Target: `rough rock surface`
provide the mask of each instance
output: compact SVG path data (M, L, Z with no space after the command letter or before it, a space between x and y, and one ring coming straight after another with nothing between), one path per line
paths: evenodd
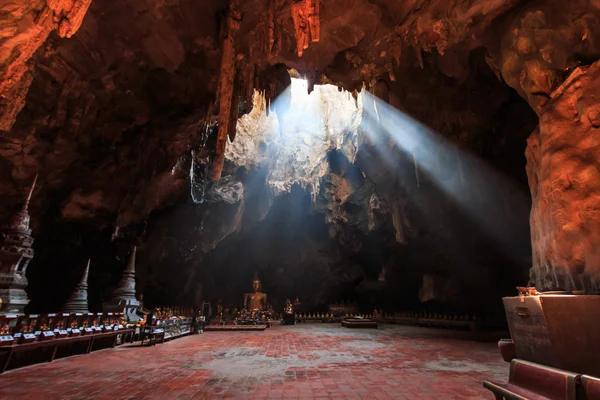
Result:
M550 98L551 94L577 65L595 60L600 57L600 44L597 40L600 36L600 16L597 10L589 6L587 1L578 0L570 3L568 7L559 2L553 1L531 3L515 10L508 15L501 29L501 38L488 39L491 56L488 61L502 76L508 85L516 89L529 103L539 115Z
M285 115L266 114L264 97L257 93L254 98L256 105L252 112L240 119L238 132L235 141L229 145L225 157L238 167L243 166L247 168L265 168L268 172L267 181L271 193L275 196L283 192L289 192L294 183L306 188L316 196L319 192L320 181L327 171L327 154L334 150L343 151L352 162L356 157L358 128L361 109L348 92L338 92L337 88L331 85L315 86L315 90L309 95L306 91L306 82L294 78L289 91L293 94L290 109Z
M231 14L229 1L73 0L14 0L0 9L0 218L5 219L20 203L24 186L39 172L41 181L31 203L32 223L36 239L36 258L29 269L33 306L49 293L43 282L54 282L65 300L79 278L81 265L91 256L98 270L90 272L90 307L111 291L111 275L123 262L121 249L140 243L140 286L148 301L175 302L174 294L184 285L183 300L198 282L225 285L220 266L239 263L258 264L269 270L264 254L249 251L247 259L230 259L223 255L245 241L253 244L252 229L271 230L285 214L289 196L312 200L297 218L312 226L295 226L302 233L318 232L319 243L284 234L276 247L262 250L282 263L290 259L289 247L296 242L307 250L280 275L309 289L314 280L328 275L317 298L325 299L327 291L398 303L416 300L425 274L459 288L489 299L512 293L511 288L524 282L530 259L527 200L521 196L526 184L523 150L540 116L540 128L530 141L528 170L534 203L531 222L534 252L532 281L550 288L548 272L569 270L579 277L559 286L591 288L592 275L599 274L591 248L596 238L586 221L559 233L556 221L573 220L575 201L593 202L592 181L578 176L583 192L559 194L547 188L558 168L545 169L544 157L559 157L546 138L563 135L549 126L552 119L581 136L581 142L570 141L570 157L586 156L571 167L589 175L595 164L584 128L560 114L575 97L553 96L577 65L588 66L600 58L599 10L596 1L442 0L429 1L337 0L252 0L236 2ZM331 84L347 90L343 102L355 103L348 113L361 115L360 126L347 129L334 121L343 115L333 106L310 135L292 133L296 126L308 123L290 94L290 67L306 80L306 92L312 92L316 85ZM398 141L399 130L388 129L401 118L431 141L404 149ZM230 23L239 30L227 53L227 92L218 89ZM562 199L564 207L546 215L541 207L551 193ZM223 167L221 181L212 186L206 179L214 162ZM365 100L367 92L394 107L386 113ZM592 89L579 88L584 106L593 109ZM255 90L265 97L250 115ZM330 138L313 147L311 135ZM314 265L312 278L302 274L307 265ZM245 289L233 282L227 293ZM450 305L462 296L444 296Z
M598 140L597 130L600 126L600 106L596 95L600 82L600 62L587 67L577 68L564 83L551 93L551 99L541 112L539 128L528 139L527 154L527 169L533 202L531 217L533 261L531 280L537 287L549 289L586 289L590 291L598 291L600 283L600 252L598 245L600 238L597 227L600 223L600 204L598 198L600 192L598 162L600 158L600 144Z
M55 30L61 38L71 38L81 26L84 17L92 0L39 0L35 1L25 0L25 1L4 3L0 9L0 131L7 131L12 127L17 115L25 104L25 100L32 81L36 63L32 60L33 55L44 43L51 32Z

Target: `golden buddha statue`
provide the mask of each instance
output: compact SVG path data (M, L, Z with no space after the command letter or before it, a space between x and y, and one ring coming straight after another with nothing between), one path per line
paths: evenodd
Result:
M293 314L293 306L290 300L288 299L286 299L284 307L284 313L289 314Z
M253 293L246 293L244 296L244 308L251 311L255 311L264 310L267 304L267 294L260 292L261 287L261 283L256 273L253 282Z

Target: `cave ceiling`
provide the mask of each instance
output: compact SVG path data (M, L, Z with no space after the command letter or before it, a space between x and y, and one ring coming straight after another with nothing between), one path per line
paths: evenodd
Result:
M3 43L1 47L5 78L26 67L32 83L11 88L8 78L3 85L2 146L2 190L8 201L3 202L3 214L37 171L44 182L36 199L41 203L48 192L60 192L64 202L61 210L66 218L96 218L113 223L123 213L123 223L146 217L154 209L170 199L172 190L185 186L163 172L170 171L179 156L196 144L197 124L205 118L217 95L221 58L222 24L227 14L228 1L112 1L94 2L76 0L59 2L19 1L2 6ZM518 1L460 1L450 5L447 1L371 2L360 0L339 0L320 3L320 40L310 44L298 58L291 1L240 1L241 24L236 45L236 58L246 100L251 100L253 89L266 90L270 100L282 89L273 86L281 74L278 63L300 71L310 83L333 83L351 91L372 86L382 78L400 98L396 103L419 117L433 118L433 128L449 124L438 117L462 121L474 132L487 118L506 97L506 88L499 84L485 82L484 103L471 96L474 107L487 109L463 112L445 110L455 103L470 72L469 52L481 44L481 37L493 19L517 5ZM74 9L89 6L79 28L75 25L67 35L61 31L62 22L41 26L42 13L54 12L54 19L68 21ZM445 98L431 98L428 91L447 91ZM38 32L43 26L47 40ZM8 40L16 29L15 40Z
M153 231L150 215L177 204L193 211L214 234L202 236L201 244L191 245L184 259L198 249L207 254L232 232L243 234L242 222L251 226L266 217L273 196L242 203L254 190L244 179L265 179L244 157L244 119L237 126L240 142L229 143L222 179L206 189L214 208L194 209L194 181L190 187L190 169L207 169L208 147L214 146L212 126L218 119L224 43L234 34L234 98L240 99L239 117L251 111L253 98L262 99L264 112L273 111L281 120L294 104L276 101L290 85L289 69L293 69L308 81L307 88L331 83L359 104L359 91L368 91L432 129L454 145L487 159L526 188L523 153L525 140L537 123L537 116L553 91L576 66L599 58L600 35L597 2L578 0L573 2L508 0L414 0L402 1L364 0L238 0L145 0L16 0L0 4L0 216L4 218L20 203L24 189L37 173L40 178L31 207L33 229L61 221L92 224L105 232L134 226L134 232L145 232L138 224L149 225L148 237L165 238ZM355 132L352 152L342 145L337 150L346 160L336 167L325 167L312 201L344 248L360 248L357 237L368 237L378 224L391 231L381 240L405 244L410 236L445 236L441 227L425 229L414 218L424 208L443 215L447 210L446 201L420 190L427 177L415 187L414 159L394 149L394 166L386 165L370 143ZM257 210L255 221L245 215L251 207ZM318 3L317 21L307 14ZM449 160L452 171L468 168Z

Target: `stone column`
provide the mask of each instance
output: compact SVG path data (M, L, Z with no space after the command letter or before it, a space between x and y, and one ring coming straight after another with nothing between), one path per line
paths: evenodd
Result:
M552 93L551 99L541 112L539 127L529 138L526 151L528 176L532 197L532 208L530 220L532 237L533 265L531 272L531 283L541 289L583 289L589 292L600 291L600 128L600 63L596 62L589 67L578 67L561 86Z
M527 171L532 197L530 220L533 252L530 284L540 290L585 290L590 293L600 290L600 129L600 68L598 63L577 67L597 59L600 52L600 16L590 3L577 0L572 2L531 2L517 9L497 26L488 39L489 64L505 82L516 90L531 106L539 116L539 125L527 141Z

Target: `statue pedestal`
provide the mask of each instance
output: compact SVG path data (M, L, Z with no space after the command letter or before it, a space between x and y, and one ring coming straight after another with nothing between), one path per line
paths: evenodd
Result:
M342 320L341 324L343 327L350 328L374 328L374 329L378 328L378 325L376 321L369 319L358 318L354 318L350 317L352 318L346 318Z
M517 358L561 369L589 375L600 376L600 311L600 295L547 295L543 295L507 297L503 300L510 331L515 348Z
M140 307L140 302L136 299L124 299L126 300L114 301L103 303L103 312L117 312L124 313L126 308L133 308Z
M0 288L0 298L3 302L1 307L0 314L13 314L24 315L24 311L25 307L29 304L29 300L26 293L24 289L16 288Z

